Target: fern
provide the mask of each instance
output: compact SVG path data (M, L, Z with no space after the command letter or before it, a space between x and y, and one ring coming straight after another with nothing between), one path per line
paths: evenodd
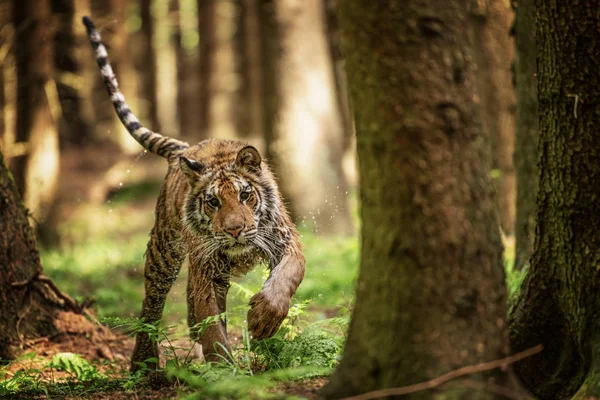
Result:
M104 377L94 366L77 354L66 352L64 353L59 353L54 356L52 360L47 366L54 369L64 371L71 374L80 381L87 381Z
M252 342L253 346L252 349L260 360L265 364L267 370L283 369L287 368L306 367L331 368L335 366L338 360L342 347L340 340L334 338L318 328L312 326L306 329L292 340L289 341L284 338L285 333L279 333L272 338L261 341Z

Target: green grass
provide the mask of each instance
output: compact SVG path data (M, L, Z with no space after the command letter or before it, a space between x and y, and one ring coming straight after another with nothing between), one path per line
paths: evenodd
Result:
M60 229L64 245L58 249L42 249L41 256L45 273L51 277L61 289L78 299L92 298L99 317L111 316L130 317L138 315L143 298L144 277L144 254L154 218L152 198L158 190L155 181L120 190L111 196L111 200L98 207L85 206L69 221L62 225ZM358 268L359 245L357 237L320 237L307 230L300 232L307 262L305 277L296 294L297 301L310 301L309 314L311 320L323 319L340 307L348 308L352 300ZM268 273L265 267L258 266L254 271L234 282L228 300L228 308L238 310L240 306L246 305L250 296L259 291ZM186 319L186 295L187 264L184 264L179 278L170 293L165 310L166 323L178 323ZM232 314L232 324L237 325L243 322L245 310Z

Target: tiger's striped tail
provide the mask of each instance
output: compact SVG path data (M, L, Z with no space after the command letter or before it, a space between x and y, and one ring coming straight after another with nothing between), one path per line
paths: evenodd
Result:
M180 153L189 147L187 143L156 133L142 126L127 104L123 95L119 89L118 81L109 62L106 49L102 41L99 33L90 18L84 16L82 21L87 30L88 37L95 52L96 60L101 72L104 82L112 103L120 120L134 139L142 145L147 150L162 157L167 158Z

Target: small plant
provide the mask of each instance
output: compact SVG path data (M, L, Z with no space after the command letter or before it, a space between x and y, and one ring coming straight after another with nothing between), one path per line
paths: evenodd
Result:
M80 381L87 381L100 378L104 378L105 376L98 372L95 366L91 365L87 360L83 359L80 355L68 352L56 354L48 365L46 366L52 368L69 373L72 377Z

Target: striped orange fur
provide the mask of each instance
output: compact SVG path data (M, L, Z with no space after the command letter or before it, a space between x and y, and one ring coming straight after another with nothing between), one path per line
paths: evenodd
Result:
M291 298L304 276L305 262L297 231L284 205L274 177L268 166L255 148L239 141L211 139L192 146L184 142L161 135L142 126L126 103L108 59L107 52L92 21L85 16L83 20L106 87L118 117L133 137L147 150L167 159L169 168L156 205L155 222L146 251L145 272L145 296L140 317L151 323L161 319L167 294L178 275L182 263L188 256L190 268L188 284L188 322L194 339L200 342L206 360L218 360L229 349L225 322L208 327L201 335L194 329L201 321L225 311L230 277L246 273L259 263L267 263L271 271L261 290L251 298L248 316L248 329L254 338L261 339L273 336L288 313ZM139 363L152 358L158 359L158 347L146 334L139 333L132 357L132 369L139 369ZM149 368L156 368L157 362L148 362ZM217 341L225 347L216 346Z

